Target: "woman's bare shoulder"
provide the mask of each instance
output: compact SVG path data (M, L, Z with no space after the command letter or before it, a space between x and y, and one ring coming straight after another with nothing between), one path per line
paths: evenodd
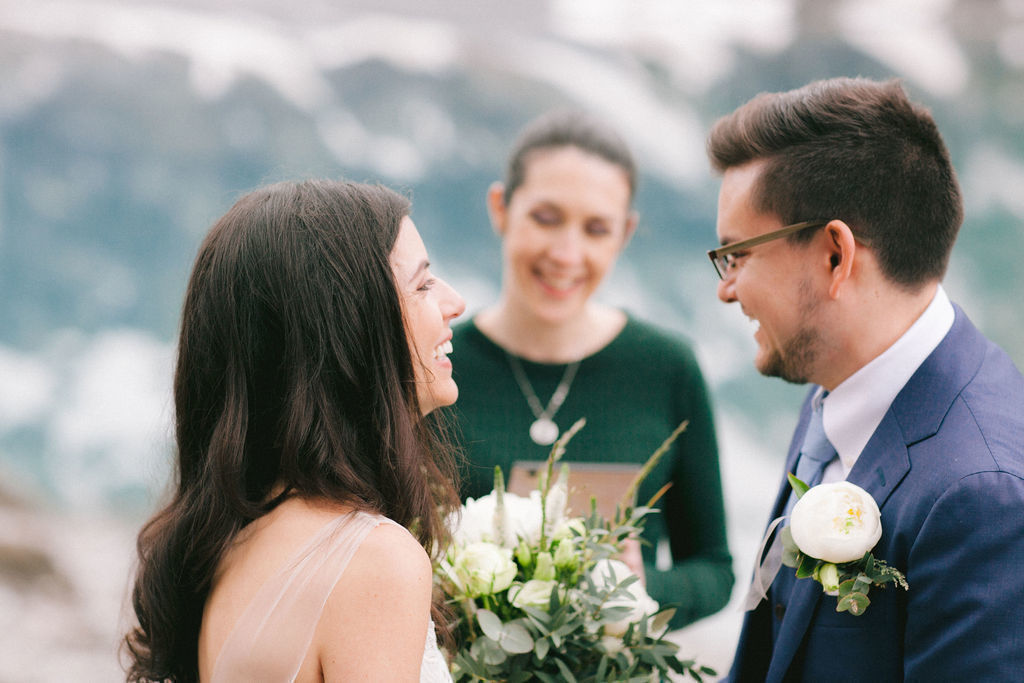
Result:
M432 569L429 556L416 538L405 528L393 523L381 523L369 533L350 563L351 581L364 581L380 590L401 591L424 583L428 585L428 595Z
M199 640L200 666L207 673L230 634L235 628L244 612L262 587L284 567L330 521L351 512L351 508L332 504L317 503L297 498L287 500L273 510L253 521L237 534L218 565L205 605Z
M316 639L324 680L418 680L429 623L432 587L431 562L425 550L405 528L389 523L381 523L368 533L329 598L319 625Z

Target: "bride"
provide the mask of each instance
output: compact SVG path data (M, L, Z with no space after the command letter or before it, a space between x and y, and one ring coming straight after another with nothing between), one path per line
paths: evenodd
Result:
M447 681L451 678L434 638L430 549L445 546L444 516L458 504L450 457L420 417L455 400L459 391L451 376L449 323L465 309L460 295L431 273L426 249L409 215L409 202L387 188L337 181L274 184L245 195L213 226L196 259L184 302L175 379L176 479L171 501L143 527L138 539L139 563L132 598L138 625L125 637L129 681L335 681L340 680Z

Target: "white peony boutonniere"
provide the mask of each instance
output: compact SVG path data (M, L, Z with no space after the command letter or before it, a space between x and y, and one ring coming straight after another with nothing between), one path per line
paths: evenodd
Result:
M796 569L796 578L811 578L822 584L825 593L838 597L836 611L847 611L856 616L864 613L870 603L868 592L872 586L882 587L894 582L905 590L910 589L905 576L870 553L882 535L880 511L873 497L860 487L845 481L809 487L790 473L789 482L799 498L793 508L789 524L781 532L783 547L782 564Z

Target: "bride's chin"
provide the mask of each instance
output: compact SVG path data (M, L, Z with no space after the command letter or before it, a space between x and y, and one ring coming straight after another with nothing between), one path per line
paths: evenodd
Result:
M435 410L453 405L456 401L458 397L458 389L453 380L448 380L451 386L443 391L430 391L425 395L419 396L419 401L421 413L424 417Z

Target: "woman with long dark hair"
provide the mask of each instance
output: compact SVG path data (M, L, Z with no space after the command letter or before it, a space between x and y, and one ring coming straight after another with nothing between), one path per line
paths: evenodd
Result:
M138 540L139 566L132 597L139 625L126 636L130 681L338 680L449 680L449 675L433 636L429 551L445 545L444 517L458 504L451 459L421 416L456 399L458 390L451 377L449 323L465 309L463 300L431 272L426 250L410 218L408 200L385 188L337 180L274 184L245 195L213 226L196 259L184 302L174 386L177 454L175 488L170 502L143 527Z

